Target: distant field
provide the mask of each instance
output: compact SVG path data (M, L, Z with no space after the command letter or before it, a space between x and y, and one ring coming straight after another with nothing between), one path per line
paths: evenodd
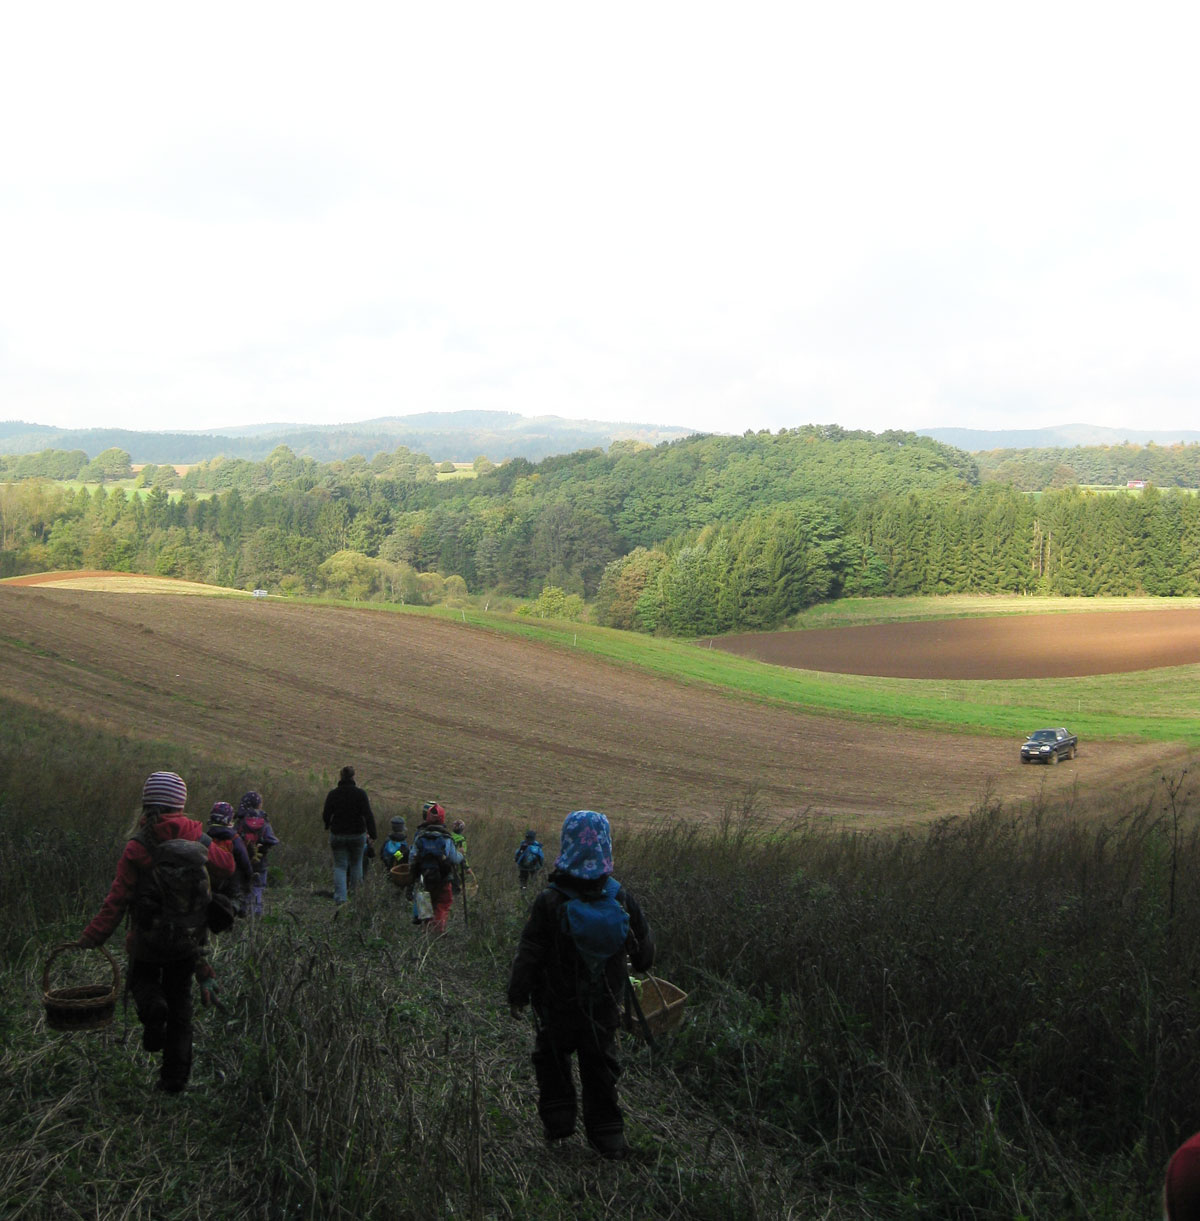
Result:
M717 647L765 662L802 669L895 678L997 680L1084 677L1200 664L1200 608L1129 609L1104 613L917 620L905 622L733 635L713 639Z
M71 572L50 572L3 579L0 585L21 586L52 586L56 588L101 592L181 594L250 597L249 592L170 578L94 570Z
M463 610L419 612L309 604L283 599L178 596L134 592L138 578L95 576L104 594L61 585L0 585L0 686L9 698L150 740L168 739L223 760L323 777L354 760L369 787L390 803L441 797L460 808L550 813L589 804L637 819L711 817L753 787L773 818L809 812L852 825L899 825L969 809L986 791L1005 800L1030 800L1040 792L1096 794L1147 780L1161 767L1180 766L1200 740L1196 668L1166 671L1157 685L1145 675L1040 683L938 683L813 674L763 664L690 643ZM1065 722L1083 736L1079 758L1056 768L1020 768L1015 750L1025 730Z
M793 618L794 626L801 629L907 622L915 620L1035 614L1079 614L1118 611L1200 609L1200 598L1108 597L1078 598L962 594L933 597L882 598L846 598L812 607Z
M152 489L147 487L137 487L135 478L103 482L84 482L77 480L68 480L52 481L58 486L74 490L87 489L90 493L102 489L107 491L120 490L126 493L132 493L143 499L149 495ZM167 491L170 501L179 501L185 494L182 489L174 488ZM195 491L191 493L198 499L209 499L215 494L209 491Z

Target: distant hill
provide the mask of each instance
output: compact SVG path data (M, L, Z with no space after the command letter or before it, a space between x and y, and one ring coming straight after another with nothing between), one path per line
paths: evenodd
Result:
M646 424L571 420L554 416L526 417L510 412L462 411L379 418L352 424L319 426L283 423L236 426L215 434L181 430L141 431L118 429L63 429L18 421L0 422L0 454L16 455L39 452L48 448L85 451L90 459L110 447L126 450L134 463L191 464L222 456L262 461L279 445L286 445L298 455L325 462L361 455L368 459L403 446L439 461L471 461L482 454L496 462L518 457L534 461L583 449L608 448L614 441L631 439L654 444L687 436L698 430Z
M913 430L919 435L927 436L959 449L972 453L1001 449L1041 449L1117 445L1127 442L1142 445L1152 442L1161 445L1183 442L1200 442L1200 431L1171 428L1145 429L1119 429L1076 423L1036 429L980 430L965 428L926 428Z

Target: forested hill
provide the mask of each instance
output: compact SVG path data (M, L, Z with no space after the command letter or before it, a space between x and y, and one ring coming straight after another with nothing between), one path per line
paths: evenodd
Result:
M474 478L442 478L430 458L402 447L377 456L324 464L280 446L263 462L229 459L199 464L180 479L173 467L145 468L133 492L111 483L131 476L129 454L108 450L86 464L106 482L96 493L61 483L80 454L51 452L1 471L0 510L0 576L54 569L99 568L176 576L234 587L424 604L469 597L535 599L534 613L593 619L609 626L686 636L771 627L812 603L844 595L941 593L1188 594L1200 593L1200 498L1177 488L1107 496L1071 486L1030 495L1008 483L982 482L969 455L915 434L849 432L836 427L808 426L779 433L692 437L652 447L629 441L534 462L477 463Z
M999 449L973 454L982 480L1009 484L1023 491L1040 491L1074 485L1124 486L1131 481L1142 481L1160 487L1200 488L1200 444L1142 445L1124 443L1120 444L1057 448Z
M90 460L113 447L128 452L133 463L184 465L224 457L260 461L281 445L299 455L325 463L360 456L369 460L402 445L441 460L469 462L482 455L496 462L519 456L532 460L631 439L653 444L686 436L693 430L670 426L566 419L554 416L528 417L501 411L427 412L375 419L347 425L313 426L293 424L248 425L210 433L108 429L62 429L20 422L0 422L0 454L17 455L33 454L51 448L83 451Z

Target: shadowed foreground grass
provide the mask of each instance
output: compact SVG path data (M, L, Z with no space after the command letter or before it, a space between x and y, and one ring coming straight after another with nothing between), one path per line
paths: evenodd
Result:
M449 937L432 943L410 925L402 896L378 871L335 918L318 814L327 776L232 776L171 746L154 749L43 722L6 706L0 746L0 940L4 948L0 1020L0 1212L7 1217L736 1218L1119 1218L1155 1215L1157 1182L1170 1149L1200 1124L1196 796L1189 774L1167 777L1133 809L1004 811L982 795L977 809L916 836L833 834L800 823L768 838L751 792L712 829L667 825L632 844L617 830L618 875L641 897L661 941L660 973L691 992L685 1027L656 1053L625 1039L622 1093L637 1158L614 1166L591 1157L580 1140L549 1150L539 1139L529 1058L531 1029L509 1018L502 993L524 909L512 876L511 852L525 825L500 809L472 820L471 859L482 886L465 919L457 903ZM193 812L258 786L282 838L265 919L229 933L214 950L224 1009L198 1013L195 1083L181 1098L158 1096L132 1008L104 1032L63 1036L46 1030L40 1014L40 974L50 946L75 936L103 898L145 773L170 766L188 777ZM72 955L74 971L97 964L96 955Z

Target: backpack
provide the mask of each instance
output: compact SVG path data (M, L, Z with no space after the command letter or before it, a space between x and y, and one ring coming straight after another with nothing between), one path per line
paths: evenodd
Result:
M415 864L414 877L420 880L426 890L431 891L442 887L452 879L453 867L447 855L448 847L453 843L448 834L440 835L423 832L417 835L412 848L412 860Z
M154 842L140 832L131 838L146 849L151 857L151 868L140 871L131 908L131 917L141 945L153 955L173 959L197 953L205 944L212 891L207 866L210 837L203 833L197 841L177 838Z
M606 881L603 891L594 898L585 898L559 881L552 882L552 886L568 898L560 909L560 928L572 941L585 970L580 981L586 998L596 999L605 993L605 968L611 958L624 950L630 931L630 917L616 897L622 887L611 875Z
M262 832L266 819L261 815L252 815L242 819L236 830L246 847L252 865L256 870L261 861L265 852L265 847L261 844Z
M535 872L544 866L544 854L541 845L535 842L531 842L523 845L518 852L517 863L521 869L531 872Z

